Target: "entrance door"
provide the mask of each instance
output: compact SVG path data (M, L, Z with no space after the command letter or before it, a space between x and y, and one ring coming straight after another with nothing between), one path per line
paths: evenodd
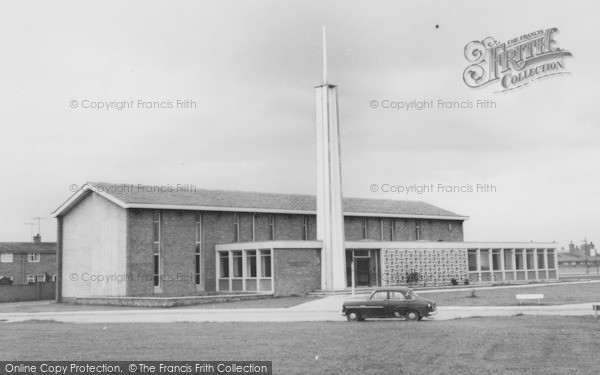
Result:
M360 287L379 286L379 258L378 256L379 252L376 248L375 250L347 250L346 254L347 286L351 288L352 278L352 273L351 271L353 261L354 263L354 270L355 286Z
M355 278L356 286L370 286L371 274L370 270L371 270L371 258L355 258Z

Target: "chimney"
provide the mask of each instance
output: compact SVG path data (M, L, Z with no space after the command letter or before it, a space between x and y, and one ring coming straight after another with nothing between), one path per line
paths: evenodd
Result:
M40 244L41 242L41 236L42 235L38 234L33 237L33 242L36 244Z

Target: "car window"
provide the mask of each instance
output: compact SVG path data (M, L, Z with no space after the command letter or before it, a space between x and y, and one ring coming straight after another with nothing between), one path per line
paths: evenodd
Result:
M403 301L407 300L406 299L403 293L398 291L391 291L390 294L390 299L398 300Z
M371 298L371 299L376 300L383 300L387 299L387 292L375 292Z

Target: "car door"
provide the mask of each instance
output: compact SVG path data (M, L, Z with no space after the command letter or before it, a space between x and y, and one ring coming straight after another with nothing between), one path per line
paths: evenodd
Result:
M405 296L402 292L398 291L390 291L389 294L388 312L389 316L394 316L397 311L400 315L404 315L407 309L407 300Z
M386 310L388 307L389 302L388 298L387 291L375 291L372 295L367 302L367 306L366 311L369 317L382 317L386 316Z

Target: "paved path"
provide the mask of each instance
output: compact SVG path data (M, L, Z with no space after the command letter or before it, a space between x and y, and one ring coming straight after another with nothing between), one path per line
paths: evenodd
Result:
M114 323L157 322L165 323L170 322L288 322L311 321L345 321L340 312L342 302L349 296L331 296L289 308L219 309L143 309L129 310L83 311L44 312L34 313L0 313L0 321L11 322L34 320L51 320L72 323ZM439 312L433 320L446 320L458 318L500 316L513 316L517 314L530 315L554 315L577 316L594 315L591 303L566 305L542 306L533 305L521 306L444 306L439 308Z

